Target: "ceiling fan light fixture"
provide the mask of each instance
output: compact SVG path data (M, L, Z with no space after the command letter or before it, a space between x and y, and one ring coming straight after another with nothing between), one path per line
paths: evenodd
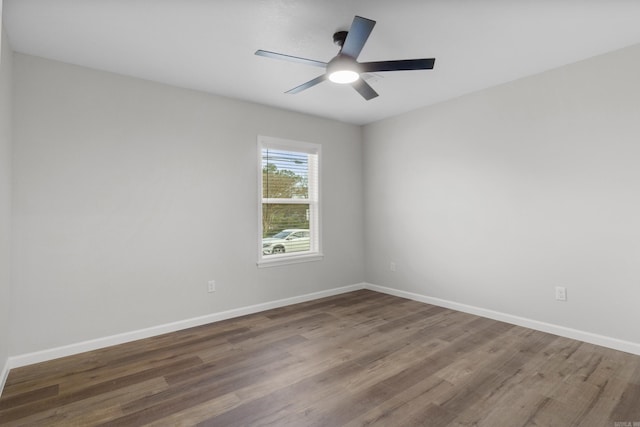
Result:
M329 80L335 83L342 84L347 84L352 83L358 80L360 76L356 71L350 70L338 70L329 74Z
M348 84L357 81L360 77L360 75L357 62L353 59L348 57L339 55L330 61L327 65L327 75L330 81L340 84Z

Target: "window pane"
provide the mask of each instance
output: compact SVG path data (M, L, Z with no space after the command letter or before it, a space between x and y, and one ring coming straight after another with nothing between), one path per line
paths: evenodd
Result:
M298 152L292 152L269 149L262 149L263 198L284 198L305 199L309 198L308 184L309 166L309 154Z
M264 203L262 207L263 211L263 229L262 250L263 256L309 251L311 247L308 230L309 226L309 205L301 204L268 204Z
M271 204L263 203L262 210L263 237L270 237L286 229L298 229L309 230L309 204Z

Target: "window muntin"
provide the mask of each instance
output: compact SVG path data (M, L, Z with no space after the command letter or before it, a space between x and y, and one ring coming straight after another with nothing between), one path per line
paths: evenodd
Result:
M320 145L265 137L259 137L259 187L260 191L259 212L259 245L258 264L281 264L319 259L321 255L319 202Z

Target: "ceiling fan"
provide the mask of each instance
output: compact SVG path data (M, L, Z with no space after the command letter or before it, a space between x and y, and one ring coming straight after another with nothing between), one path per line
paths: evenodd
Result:
M334 58L326 62L303 58L262 50L256 50L255 55L301 63L326 69L325 73L286 92L290 94L295 94L312 87L328 79L333 82L341 84L351 84L360 95L367 100L377 97L378 93L360 77L362 73L410 70L419 70L434 69L435 58L380 61L358 63L357 59L374 27L377 22L360 16L355 16L349 31L337 31L333 36L334 43L340 46L340 51Z

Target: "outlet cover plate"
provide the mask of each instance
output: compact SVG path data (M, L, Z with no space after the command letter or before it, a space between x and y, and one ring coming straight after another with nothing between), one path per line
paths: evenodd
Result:
M561 286L556 286L555 289L555 296L556 300L561 301L566 301L567 299L567 297L566 288Z

